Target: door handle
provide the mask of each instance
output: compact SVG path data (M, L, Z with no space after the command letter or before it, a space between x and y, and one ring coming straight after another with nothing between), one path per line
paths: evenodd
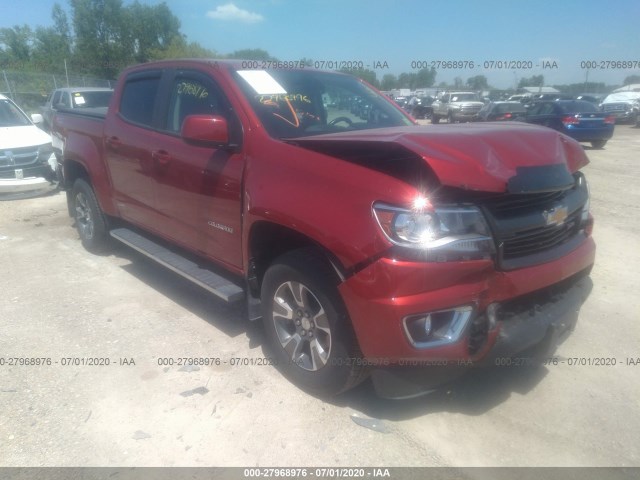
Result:
M108 147L114 150L117 150L122 144L119 138L115 136L110 136L112 137L108 137L105 141Z
M154 161L161 165L166 165L170 162L172 158L171 156L167 151L163 150L152 151L152 157Z

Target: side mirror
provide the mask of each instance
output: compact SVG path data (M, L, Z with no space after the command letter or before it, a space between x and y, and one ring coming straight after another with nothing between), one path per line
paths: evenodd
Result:
M229 146L229 130L227 120L221 116L199 115L189 115L184 119L181 130L181 137L187 142L204 143L219 146Z
M40 124L44 122L43 116L40 114L32 114L31 117L32 122L35 124Z

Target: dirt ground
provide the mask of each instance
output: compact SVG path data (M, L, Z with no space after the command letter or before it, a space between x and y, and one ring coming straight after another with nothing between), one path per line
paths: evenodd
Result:
M616 365L569 365L567 361L554 366L496 368L476 372L442 392L409 401L388 401L377 398L368 383L328 403L300 391L270 366L230 366L230 360L264 357L260 326L243 320L242 309L225 306L197 287L123 246L102 257L85 252L67 214L64 194L56 193L35 199L0 201L0 466L640 466L640 344L639 340L640 282L640 129L621 124L604 150L586 149L592 163L584 170L590 182L598 249L591 294L582 308L576 330L557 351L558 359L615 359ZM219 357L228 364L187 368L161 364L164 357ZM9 365L10 358L52 358L52 365ZM70 358L108 359L109 365L62 365ZM352 415L377 419L372 429L355 422Z

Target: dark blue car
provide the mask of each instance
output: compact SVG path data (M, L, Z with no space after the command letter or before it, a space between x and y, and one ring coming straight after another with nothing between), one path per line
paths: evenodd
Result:
M547 126L562 132L580 142L590 142L594 148L602 148L613 135L615 117L599 110L598 107L587 101L573 100L559 100L557 101L537 102L530 107L525 118L526 122Z

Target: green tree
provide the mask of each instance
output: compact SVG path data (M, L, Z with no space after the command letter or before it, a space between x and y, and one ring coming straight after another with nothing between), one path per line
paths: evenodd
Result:
M278 58L273 57L266 51L262 49L256 48L258 49L245 49L237 50L226 57L234 59L255 60L274 61Z
M158 5L142 5L137 0L124 10L125 29L128 30L127 34L133 53L134 61L140 63L148 61L152 58L152 52L156 54L174 45L177 38L181 38L180 29L180 21L170 10L164 2Z
M381 90L386 91L391 90L397 88L398 80L396 76L392 74L384 74L381 81L380 86Z
M416 84L416 73L406 73L404 72L399 75L398 80L398 88L405 88L414 89Z
M32 50L34 35L30 26L26 25L20 26L17 25L13 27L0 29L0 46L3 51L4 63L3 67L23 68L28 65L31 59Z
M62 73L64 70L64 62L71 59L71 49L72 43L71 32L67 16L63 9L56 3L53 7L52 11L53 27L37 27L35 34L35 40L33 50L33 58L38 70L41 70L53 73Z
M423 69L419 70L415 76L415 84L413 88L421 88L432 87L435 83L437 71L433 67L430 69Z
M630 75L625 78L623 82L623 86L629 85L632 84L640 83L640 75Z
M121 0L70 0L73 16L73 26L75 34L75 47L74 64L78 69L82 69L98 76L109 78L115 77L121 68L133 62L133 36L128 28L127 15L123 8ZM138 18L140 22L145 21Z
M490 88L488 84L487 78L483 75L477 75L467 79L466 84L470 89L475 90L487 90Z
M175 36L166 48L160 48L149 50L150 60L157 60L177 58L219 58L220 56L216 51L204 48L198 42L190 42L189 44L183 36Z
M535 87L544 86L544 75L534 75L534 76L526 78L527 77L521 78L518 84L518 88L529 87Z

